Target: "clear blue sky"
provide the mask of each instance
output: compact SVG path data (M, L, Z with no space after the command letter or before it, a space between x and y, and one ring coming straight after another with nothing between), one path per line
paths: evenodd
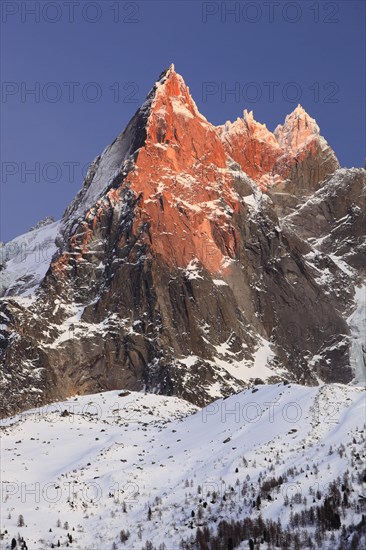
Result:
M253 109L256 120L266 123L271 130L300 102L317 121L323 133L344 166L364 166L365 96L365 3L357 0L338 1L256 2L145 1L127 2L116 0L65 2L3 1L2 5L1 61L2 65L1 124L1 239L6 241L23 232L48 214L58 218L82 184L84 168L123 128L144 99L160 72L173 62L178 72L183 75L200 110L212 123L219 124L241 115L244 108ZM36 90L36 95L27 93L32 88ZM40 12L30 13L38 5ZM236 95L227 92L236 88Z

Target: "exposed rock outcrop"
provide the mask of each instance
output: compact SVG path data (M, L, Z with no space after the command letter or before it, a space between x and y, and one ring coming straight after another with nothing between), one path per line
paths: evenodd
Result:
M320 186L322 180L339 166L334 154L320 135L316 123L299 106L273 134L253 119L252 114L244 112L244 119L216 128L200 114L182 77L171 66L161 77L127 127L91 165L83 187L64 214L56 240L57 248L37 291L31 298L5 297L1 303L1 362L2 412L7 414L77 393L124 388L179 395L200 405L220 395L229 395L254 380L292 379L305 384L317 384L319 380L349 382L354 374L349 361L349 327L341 312L352 299L351 291L343 301L327 291L309 255L313 251L310 230L320 237L331 229L323 206L317 205L318 226L312 223L308 203L282 223L278 216L292 211ZM361 170L356 180L353 172L342 171L334 187L336 196L346 186L349 194L357 196L365 174ZM289 210L260 190L286 190L297 202ZM353 286L353 272L348 276L334 261L332 267L340 289ZM345 259L357 270L360 258L342 251ZM313 201L322 196L323 188L315 194Z

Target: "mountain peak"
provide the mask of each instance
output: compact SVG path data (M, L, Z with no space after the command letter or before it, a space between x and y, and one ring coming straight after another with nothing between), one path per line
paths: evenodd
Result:
M159 77L153 89L155 91L154 98L151 105L154 106L160 96L167 96L179 98L184 103L194 103L189 91L189 88L186 84L183 77L175 71L174 64L171 64Z
M162 165L168 164L174 173L187 172L187 163L205 164L209 160L222 169L226 166L226 155L238 163L245 172L264 190L287 179L291 175L293 166L300 151L304 160L309 155L318 158L318 164L324 164L322 158L332 158L328 168L321 171L320 175L314 176L317 182L327 174L339 166L334 154L320 135L318 126L315 120L309 116L300 104L287 116L283 125L279 125L272 134L265 125L255 120L252 111L244 110L242 117L233 122L227 122L222 126L214 127L199 111L182 76L176 72L173 63L161 73L142 106L136 113L125 129L103 153L92 163L83 187L66 211L63 220L63 228L72 223L73 218L78 218L85 214L111 185L117 174L123 172L127 173L134 164L136 152L140 154L149 144L156 153L156 148L160 148L163 156L161 160ZM207 149L207 136L210 136L211 146ZM187 138L187 132L191 133L190 139Z
M156 129L159 134L152 138L158 142L164 135L169 141L175 140L174 136L178 127L183 128L188 119L196 118L201 123L208 123L205 118L199 111L182 76L175 71L174 64L171 64L169 68L164 71L155 85L150 95L149 113L147 122L148 130Z
M246 109L244 109L243 114L243 116L244 120L249 121L249 120L252 121L254 120L253 111L249 111Z
M63 227L67 228L74 218L79 218L87 212L110 186L118 174L124 171L128 172L134 163L133 156L148 142L158 144L174 142L180 129L183 134L187 119L195 119L200 123L207 125L207 120L199 112L196 105L182 76L177 73L173 64L172 64L160 74L156 82L148 94L145 101L135 114L126 127L91 165L85 180L84 186L66 210L63 217Z
M294 109L292 113L295 114L302 116L300 115L307 115L307 113L305 109L304 109L300 103L299 103L295 109Z
M157 80L157 83L161 83L165 82L168 77L173 74L176 74L174 64L172 63L160 74Z
M300 104L289 114L286 116L284 124L279 126L274 130L274 134L280 146L287 147L294 150L305 145L307 142L320 134L320 129L315 119L310 116Z

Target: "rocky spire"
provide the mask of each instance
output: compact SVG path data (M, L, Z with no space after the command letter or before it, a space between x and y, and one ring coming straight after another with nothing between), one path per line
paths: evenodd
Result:
M299 104L286 118L284 124L279 126L275 129L274 134L280 146L284 148L289 148L294 151L305 144L311 139L320 134L320 130L315 120L307 113L303 107Z

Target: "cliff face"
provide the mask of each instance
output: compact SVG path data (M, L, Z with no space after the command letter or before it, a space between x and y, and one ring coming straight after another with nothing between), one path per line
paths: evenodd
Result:
M284 125L279 125L272 134L265 126L255 121L251 112L244 111L243 119L238 119L233 123L228 122L218 129L228 155L241 165L242 168L265 192L273 187L275 191L284 191L298 196L307 195L315 191L326 176L334 172L339 166L336 156L319 132L319 128L314 119L309 116L300 105L286 118Z
M341 312L351 307L356 272L361 273L360 258L341 252L350 264L348 274L324 252L340 291L348 287L345 299L330 293L311 258L313 244L308 230L313 214L306 200L339 165L334 154L321 136L314 120L299 106L273 134L244 111L244 119L216 128L199 113L184 81L171 66L160 78L125 130L92 164L82 188L57 226L56 252L43 271L39 287L30 298L6 290L1 303L1 385L4 398L1 412L7 414L77 393L125 388L179 395L200 405L222 395L229 395L254 380L272 381L287 378L306 384L317 384L319 380L349 382L355 375L350 363L350 330ZM339 171L332 190L341 196L345 185L352 189L364 185L364 171L355 172ZM321 220L314 233L332 238L331 227ZM316 211L323 211L328 196L319 189ZM24 290L20 280L13 288ZM270 189L270 196L261 192Z

